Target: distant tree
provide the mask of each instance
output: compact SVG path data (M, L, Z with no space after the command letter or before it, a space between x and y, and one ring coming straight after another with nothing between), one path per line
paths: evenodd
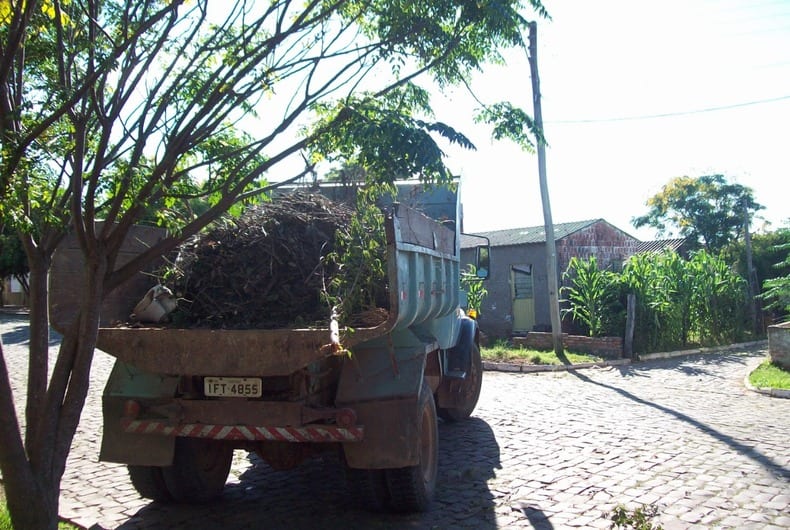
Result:
M763 282L763 292L760 296L761 299L767 302L766 309L775 311L780 319L786 319L790 314L790 228L784 228L776 233L778 242L773 246L778 259L774 262L774 270L779 272Z
M648 226L656 228L661 236L674 232L687 239L693 244L716 254L731 242L740 238L743 232L745 218L751 221L755 213L765 207L755 201L751 189L742 185L729 183L722 174L700 176L696 178L685 176L674 178L665 185L660 192L647 200L646 204L649 209L645 215L632 218L632 224L637 228Z
M26 275L28 271L27 261L23 247L17 233L11 230L7 227L3 227L0 231L0 306L2 302L3 287L2 280L9 277L13 277L19 281L26 293L27 287Z
M790 252L786 245L790 244L790 225L770 232L753 234L752 239L753 267L755 276L760 284L766 280L790 274L790 264L784 264ZM743 242L736 241L726 249L726 260L734 265L739 274L747 278L746 261L746 251Z

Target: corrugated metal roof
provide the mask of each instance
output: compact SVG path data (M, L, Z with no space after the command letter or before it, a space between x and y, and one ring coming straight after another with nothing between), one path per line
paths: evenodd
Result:
M544 225L540 226L508 229L484 232L478 232L474 234L463 234L461 240L461 248L471 248L481 244L481 240L478 236L488 237L491 247L539 243L544 243L546 240ZM600 219L589 220L574 222L554 224L554 230L555 240L561 239L573 233L583 229L595 223L604 220Z
M665 250L678 251L685 241L685 238L679 238L675 239L664 239L649 241L642 241L637 248L637 253L643 253L647 252L656 253L661 252Z

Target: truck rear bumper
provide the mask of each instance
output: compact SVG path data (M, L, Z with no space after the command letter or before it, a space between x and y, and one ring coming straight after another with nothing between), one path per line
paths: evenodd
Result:
M220 440L237 441L276 441L302 443L314 442L354 442L361 441L364 437L364 426L339 427L331 425L314 425L298 427L286 426L224 425L200 424L172 424L166 421L121 419L121 427L126 434L142 434L189 437Z

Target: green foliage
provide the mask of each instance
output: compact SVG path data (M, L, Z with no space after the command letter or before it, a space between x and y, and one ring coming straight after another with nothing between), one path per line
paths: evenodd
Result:
M416 114L430 113L428 93L415 85L408 83L381 97L375 97L371 94L362 95L337 104L323 104L316 107L321 117L311 133L316 138L312 145L314 159L324 158L334 161L342 161L346 167L353 167L364 173L368 179L377 182L390 182L394 179L418 177L423 181L444 183L450 181L452 177L443 163L443 153L430 133L435 133L448 140L471 150L475 146L463 135L442 122L428 122L415 118Z
M356 210L347 231L338 231L335 235L335 250L327 255L326 260L331 263L337 272L323 294L328 306L334 309L340 320L346 319L355 313L389 305L387 297L386 240L383 215L379 205L386 196L395 197L396 191L392 184L368 185L357 190L356 201Z
M715 257L704 251L695 252L688 264L690 269L687 274L691 277L692 301L692 311L695 316L693 328L702 344L719 344L736 342L744 339L746 326L746 281L735 273L723 260Z
M461 272L460 280L462 289L466 292L467 300L467 308L476 311L480 316L483 301L488 294L483 280L477 277L477 271L474 264L467 264L466 270Z
M749 381L755 388L772 388L790 390L790 371L786 370L769 360L767 360L762 363L753 371L749 374Z
M751 238L753 271L759 285L765 280L790 274L790 264L783 264L790 255L790 227L784 227L773 231L761 233L752 233ZM741 276L748 277L745 242L739 241L729 245L722 255L727 263L732 263Z
M536 125L533 119L522 110L507 102L503 102L489 106L478 111L474 120L479 123L490 123L493 127L493 138L497 140L506 139L510 140L527 152L531 153L535 152L535 141L545 143L543 133Z
M661 530L664 528L659 524L653 524L652 520L658 515L658 508L652 504L648 506L641 506L629 511L625 506L621 505L616 506L611 514L611 518L613 522L610 528L614 529L651 530Z
M723 260L701 250L693 254L690 260L684 260L674 252L637 254L628 259L620 273L599 270L595 259L584 260L573 258L564 277L571 285L562 288L571 306L566 311L593 336L604 334L620 335L624 327L624 312L629 294L636 296L634 346L635 351L652 352L687 346L691 343L710 345L736 342L744 338L746 331L746 283Z
M13 530L10 514L7 507L6 503L4 501L0 503L0 530Z
M524 348L523 346L515 346L508 342L503 340L499 340L490 346L485 346L481 348L481 355L484 360L495 362L527 362L531 364L542 365L559 365L564 364L556 355L554 351L542 351ZM603 360L601 357L592 355L579 353L565 352L565 355L570 362L574 364L598 362Z
M631 223L637 228L648 226L655 228L662 234L674 231L711 252L717 253L739 237L743 230L745 215L751 220L754 214L764 207L755 201L751 189L741 185L729 183L723 175L715 174L694 178L686 176L674 178L658 193L646 201L649 211L645 215L633 218Z
M766 309L773 310L777 312L783 318L790 316L790 229L786 228L778 232L777 242L772 248L775 254L777 260L773 264L773 269L781 273L776 276L768 279L763 282L763 292L758 297L767 302Z
M571 285L561 287L561 293L567 297L571 307L563 310L565 314L570 314L573 320L584 326L590 336L602 336L611 332L611 324L614 319L614 305L617 301L619 281L617 275L609 271L599 269L596 258L582 259L574 257L570 260L568 268L563 274L563 280Z
M22 278L28 271L27 261L25 253L18 235L7 227L3 227L2 231L0 231L0 281L5 278L11 276Z

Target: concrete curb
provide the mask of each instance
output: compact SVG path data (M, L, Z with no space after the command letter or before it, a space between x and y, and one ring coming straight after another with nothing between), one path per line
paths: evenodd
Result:
M638 355L639 361L646 361L651 360L673 358L685 356L722 352L757 347L768 347L767 339L766 340L738 343L724 346L712 347L704 347L691 349L666 352L661 352Z
M631 359L618 359L594 363L583 363L571 365L525 365L513 363L502 363L483 361L483 370L513 373L525 373L558 372L592 368L629 365L633 363ZM661 352L639 355L637 363L651 360L666 359L703 354L716 353L768 346L768 340L762 340L717 347L707 347L667 352ZM771 397L790 399L790 390L767 388L757 388L749 383L749 375L763 361L762 359L749 365L744 381L744 385L748 390Z
M766 359L759 359L752 362L748 367L747 373L743 381L744 386L749 390L756 393L775 398L790 399L790 390L782 389L754 387L749 380L750 374Z

